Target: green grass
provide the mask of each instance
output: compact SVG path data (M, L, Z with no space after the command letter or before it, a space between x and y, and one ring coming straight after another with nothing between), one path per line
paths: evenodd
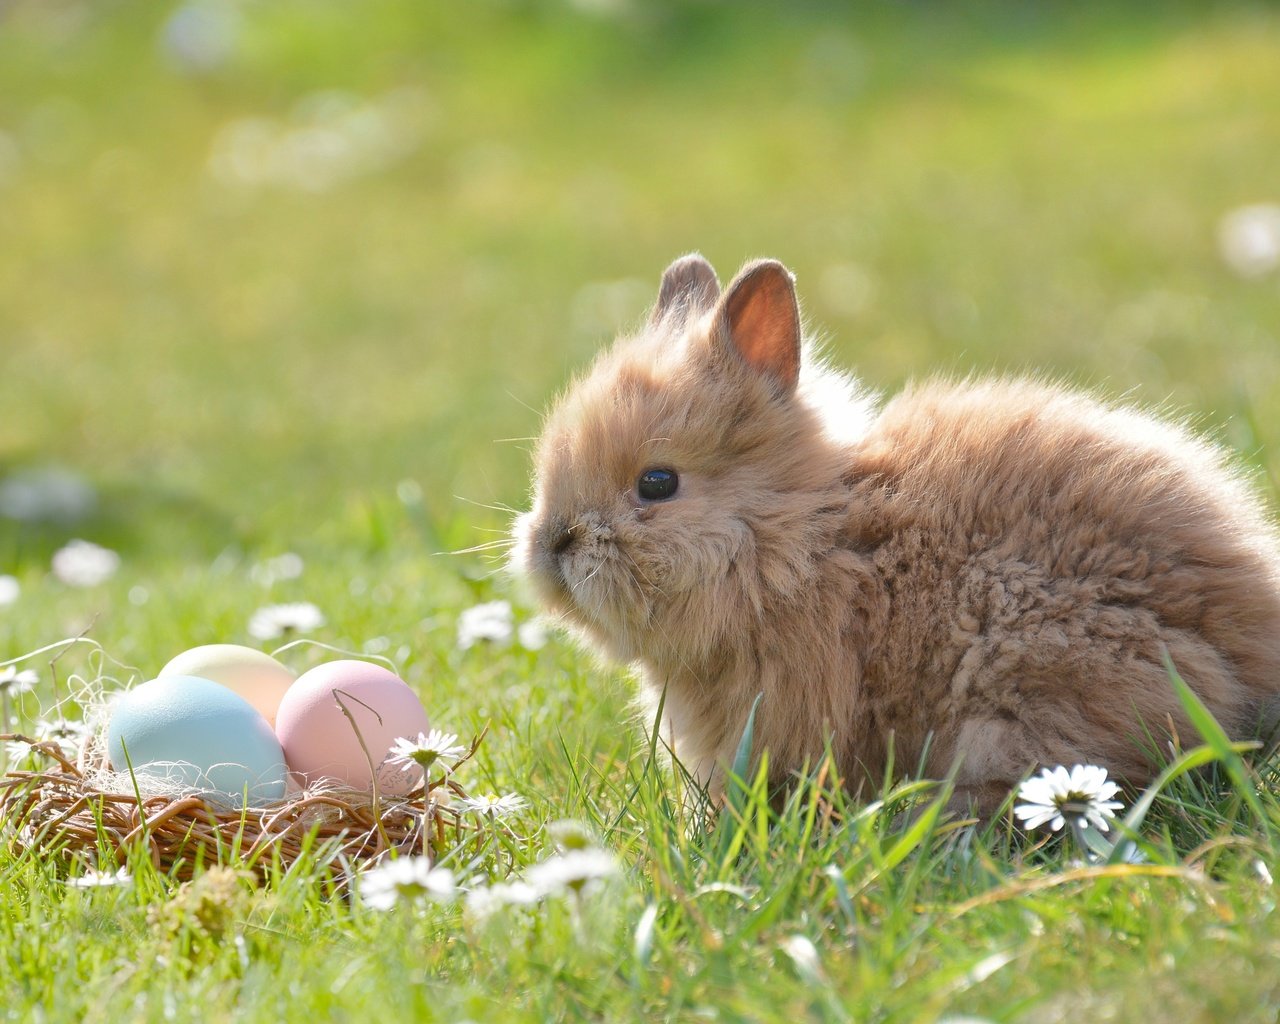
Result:
M212 912L140 863L132 890L71 891L37 852L0 851L0 1019L176 1019L767 1020L1274 1020L1280 1001L1275 893L1256 864L1276 870L1280 815L1271 766L1243 788L1238 769L1174 780L1142 824L1150 864L1080 872L1070 845L1034 847L1000 829L975 837L942 822L911 832L912 790L865 809L813 782L771 819L757 796L743 796L737 816L710 823L678 800L679 786L652 758L642 723L626 728L629 681L557 640L543 650L455 648L456 615L473 602L507 596L531 616L521 592L480 555L440 555L494 538L527 494L527 444L549 399L616 329L640 318L669 259L698 247L728 276L747 257L775 254L796 271L807 318L837 358L883 390L934 372L1033 370L1194 416L1272 482L1280 475L1280 278L1240 278L1219 257L1215 233L1222 214L1245 203L1277 200L1274 157L1280 144L1280 13L1265 4L884 5L648 3L609 17L550 2L247 4L233 59L207 75L175 71L156 44L165 8L31 0L0 15L0 475L53 463L86 475L101 497L93 515L73 524L0 522L0 572L19 577L21 599L0 611L0 662L89 628L126 680L201 642L246 642L249 614L269 601L313 600L329 620L317 640L392 656L439 724L468 735L492 726L464 784L526 795L524 863L548 852L541 825L565 816L589 822L626 871L579 914L559 902L477 926L455 904L380 915L342 899L315 871L204 894ZM327 191L225 185L208 168L220 131L246 116L288 123L299 101L336 87L369 101L399 95L416 149ZM99 588L71 590L48 576L49 554L74 535L120 550L122 570ZM300 579L261 585L251 567L287 549L306 559ZM27 723L60 697L41 658L42 685L21 707ZM83 651L59 661L59 678L95 670ZM818 967L787 954L795 935L815 944Z

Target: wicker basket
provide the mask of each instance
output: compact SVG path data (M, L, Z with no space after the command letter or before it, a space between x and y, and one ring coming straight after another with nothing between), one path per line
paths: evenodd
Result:
M98 865L104 852L122 865L133 848L144 845L155 867L186 880L201 866L224 863L233 857L262 875L291 865L308 852L328 863L372 862L396 851L403 854L428 852L434 860L475 834L480 825L450 806L453 798L467 795L451 776L438 777L406 796L388 797L348 790L314 788L262 806L230 809L194 795L149 795L98 788L107 762L99 740L89 739L73 762L58 743L35 740L21 734L2 734L0 741L28 745L39 763L28 770L12 769L0 779L0 841L21 849L33 849ZM481 732L462 761L471 758L483 737Z

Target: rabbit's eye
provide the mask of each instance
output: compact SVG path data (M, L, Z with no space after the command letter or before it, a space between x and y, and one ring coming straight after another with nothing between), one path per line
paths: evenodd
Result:
M637 482L637 490L640 497L645 500L654 501L670 498L676 493L678 486L678 476L674 471L663 469L650 469L641 474Z

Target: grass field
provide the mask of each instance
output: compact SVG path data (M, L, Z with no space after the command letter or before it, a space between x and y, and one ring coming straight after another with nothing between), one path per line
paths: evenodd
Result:
M1266 1021L1280 1013L1280 923L1274 911L1280 807L1270 766L1259 769L1258 790L1214 776L1173 782L1144 823L1146 864L1087 867L1071 844L1026 844L1002 826L978 837L898 813L929 795L909 787L827 822L816 780L773 820L755 795L719 824L701 820L627 720L628 680L554 638L544 648L456 644L459 614L479 601L511 600L522 623L535 609L491 559L447 554L497 537L528 491L528 443L546 403L613 333L641 318L668 260L696 247L727 277L747 258L773 254L795 270L809 326L877 390L935 373L1035 371L1187 415L1238 450L1273 496L1280 473L1280 270L1242 273L1223 257L1219 229L1233 209L1280 200L1280 9L1268 4L881 4L850 15L841 4L511 0L455 5L320 0L169 5L23 0L0 7L0 568L21 590L0 612L0 663L87 629L119 681L150 677L176 652L208 641L250 643L249 616L268 603L312 601L326 617L316 641L391 657L440 725L469 737L491 723L465 786L525 796L517 875L552 849L542 825L563 817L586 822L623 869L595 893L477 919L457 900L380 912L338 897L316 868L256 888L215 878L196 894L136 864L133 886L79 891L37 853L0 849L0 1020L401 1020ZM70 587L49 574L52 554L75 537L118 551L120 570L96 587ZM14 518L12 495L56 469L94 496L74 514ZM59 699L44 657L25 662L42 680L18 705L25 728ZM496 851L454 865L465 888L502 869ZM302 574L275 580L260 567L287 551L302 556ZM91 676L99 665L82 644L58 668ZM319 658L305 647L286 655L300 669Z

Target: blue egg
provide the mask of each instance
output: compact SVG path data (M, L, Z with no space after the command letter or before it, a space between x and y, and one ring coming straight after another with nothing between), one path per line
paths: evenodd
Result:
M175 792L192 790L240 808L247 791L250 806L283 798L286 786L286 767L282 749L269 723L244 698L216 682L193 676L167 676L147 682L118 696L112 708L107 737L110 762L114 771L127 772L131 763L135 775L165 780Z

